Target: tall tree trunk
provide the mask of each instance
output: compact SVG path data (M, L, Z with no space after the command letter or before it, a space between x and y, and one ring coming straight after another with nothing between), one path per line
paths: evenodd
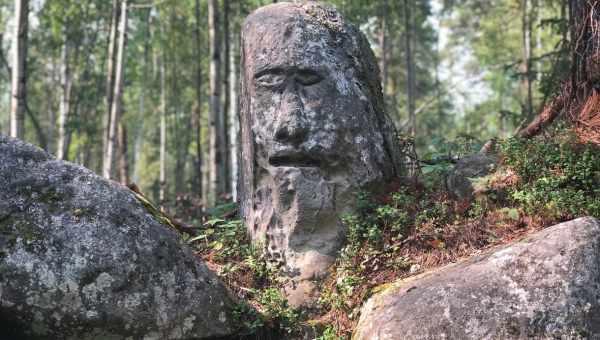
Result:
M210 68L209 72L210 82L210 92L209 139L209 162L208 205L213 206L217 200L221 185L218 183L223 181L222 172L223 167L221 165L222 160L220 158L221 153L220 148L224 145L220 143L223 137L219 134L221 130L219 124L221 121L220 92L220 61L219 22L218 4L216 0L208 0L208 17L210 50Z
M125 125L120 121L118 128L118 136L119 152L119 179L121 184L126 185L130 184L129 173L128 150L127 137L127 130Z
M416 122L415 99L415 70L414 66L413 41L413 31L414 27L412 19L411 6L411 1L407 0L404 0L405 28L405 43L406 63L407 85L407 97L409 121L409 135L416 138Z
M382 91L385 97L387 93L388 71L388 48L387 25L388 5L388 1L384 0L381 9L379 34L378 38L381 51L380 62L379 66L381 73Z
M223 62L223 109L220 117L220 121L219 125L221 138L219 140L220 148L221 170L220 193L231 193L230 172L230 162L228 128L229 122L227 118L229 114L231 98L230 95L230 86L229 79L231 70L230 63L230 4L229 0L223 0L223 47L224 45Z
M110 114L110 119L108 140L106 152L103 163L103 176L108 179L113 176L116 149L118 126L120 118L122 106L122 98L125 64L125 54L127 34L127 25L128 21L127 12L128 9L127 0L122 0L121 7L121 15L119 33L118 50L115 68L115 76L113 97Z
M116 60L117 44L117 39L120 13L119 0L113 0L112 7L111 23L109 37L107 57L107 64L106 85L105 90L106 94L105 101L106 112L104 116L103 147L103 159L106 157L107 149L109 142L109 132L111 124L111 114L114 90L114 76L115 78L114 65Z
M44 110L47 111L47 116L49 123L46 129L49 142L46 151L52 154L56 154L55 150L56 146L54 142L55 140L55 131L57 120L56 114L58 114L54 108L54 100L53 96L45 96L44 101ZM56 84L57 82L55 78L56 68L56 64L54 58L52 58L49 67L49 74L48 81L44 83L43 88L47 93L51 93L53 89L53 84Z
M527 118L531 118L533 115L532 80L532 72L531 68L532 64L532 25L531 4L531 0L522 0L521 4L522 14L523 58L523 84L526 94L524 110Z
M26 109L26 91L27 71L26 67L28 38L28 24L29 0L15 0L15 27L13 43L13 60L12 77L11 100L10 123L10 136L23 139L24 135L24 125Z
M70 135L67 131L67 125L69 117L71 99L72 77L69 61L70 51L70 43L66 34L65 35L65 40L63 46L61 58L61 95L59 107L59 116L58 137L56 153L57 159L66 160L68 156L68 147L69 143L68 139Z
M195 72L195 79L196 101L192 114L192 125L195 133L196 151L196 159L195 170L193 173L193 183L194 183L192 191L205 202L206 197L203 194L203 159L202 136L201 116L202 108L202 75L201 48L202 44L201 33L201 23L200 0L195 0L195 21L194 36Z
M160 92L161 90L160 99L160 141L159 186L159 201L162 208L163 208L166 201L166 192L167 188L166 175L166 140L167 136L166 119L167 114L166 112L167 108L166 99L166 74L165 76L166 68L164 57L160 60ZM163 57L165 54L163 51Z
M239 123L238 103L239 83L237 75L239 71L238 65L239 53L239 36L235 33L231 42L231 49L229 58L230 70L229 78L230 80L230 95L231 103L229 115L229 127L230 153L231 167L230 165L231 183L230 185L231 189L232 200L236 203L237 199L238 164L238 145Z

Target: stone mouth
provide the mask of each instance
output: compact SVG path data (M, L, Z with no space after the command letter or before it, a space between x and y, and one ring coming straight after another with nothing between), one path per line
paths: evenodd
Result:
M299 152L297 153L287 153L277 154L273 156L269 157L269 164L276 167L321 167L321 161L307 153Z

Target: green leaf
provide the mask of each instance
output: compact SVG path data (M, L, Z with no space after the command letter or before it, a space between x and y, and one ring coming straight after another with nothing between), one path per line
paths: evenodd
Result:
M224 246L224 244L222 242L218 241L212 241L210 245L213 249L217 251L221 250Z
M226 221L222 219L212 219L205 222L205 225L209 225L209 226L213 227L218 224L224 223Z

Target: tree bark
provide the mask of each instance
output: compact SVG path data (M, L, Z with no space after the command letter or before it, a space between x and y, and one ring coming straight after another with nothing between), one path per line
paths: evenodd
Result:
M229 122L227 118L230 112L231 97L230 88L230 74L231 70L230 63L230 4L229 0L223 0L223 44L224 48L223 59L223 109L221 113L219 126L220 130L220 137L219 141L220 147L221 170L220 193L230 193L231 189L230 180L231 176L230 172L231 168L230 164L229 141L229 127L228 129Z
M230 185L231 189L232 201L237 202L238 162L238 155L239 149L238 145L239 127L238 97L239 89L239 83L237 75L239 74L238 62L239 58L239 35L234 34L231 43L231 49L229 58L230 68L230 72L229 76L230 80L230 93L231 103L229 115L229 127L230 153L231 167L230 165L231 183Z
M598 111L600 101L596 85L600 80L600 60L597 52L600 47L600 22L596 16L600 9L600 1L596 0L590 1L579 1L569 0L569 16L570 28L569 32L571 57L571 69L568 79L565 79L561 88L554 98L528 126L520 130L517 135L524 138L530 138L536 136L561 115L573 123L576 131L582 140L589 141L600 144L600 115Z
M163 208L166 201L166 192L167 188L166 175L166 141L167 137L166 120L167 113L166 112L167 108L166 99L166 78L165 72L166 67L164 57L160 60L160 89L161 93L160 98L160 153L159 168L160 166L159 175L159 200L161 208Z
M217 0L208 0L208 20L210 48L210 68L209 72L210 82L210 99L209 104L210 108L209 123L209 164L208 205L213 206L217 200L220 188L219 182L223 180L222 175L222 169L220 156L221 154L220 147L224 144L220 144L223 136L220 136L221 109L220 104L220 65L219 20L218 5Z
M195 68L195 77L196 103L192 112L192 126L195 132L196 154L195 170L192 175L194 184L192 190L204 203L205 199L203 195L203 159L202 136L201 116L202 108L202 75L201 52L202 41L200 33L201 33L201 25L200 21L201 17L200 6L200 0L195 0L195 15L194 42Z
M129 173L128 151L127 134L127 130L125 125L121 121L118 127L118 131L119 157L119 175L120 183L124 185L130 184Z
M61 95L59 107L59 116L58 137L56 153L57 159L66 160L68 156L69 139L70 135L67 131L67 125L69 117L72 87L72 76L69 63L70 51L70 43L66 34L65 35L61 58Z
M387 26L388 4L387 0L384 0L382 5L380 17L380 24L378 40L379 40L379 45L381 49L380 64L379 66L381 73L382 91L385 97L387 93L388 73L388 49Z
M522 0L521 4L522 14L522 31L523 69L523 84L526 94L524 110L526 117L530 119L533 115L532 80L532 72L531 68L532 64L532 25L531 4L531 0Z
M127 26L128 20L127 13L128 7L127 0L122 0L121 8L118 49L115 71L114 91L110 114L110 121L107 147L103 165L103 176L108 179L113 176L117 138L117 131L121 113L122 105L122 94L123 90L125 54L127 34Z
M404 0L405 20L405 43L406 63L407 85L407 96L409 120L409 133L413 138L416 137L416 122L415 99L415 74L413 48L413 26L411 6L411 1L407 0Z
M107 77L105 90L106 94L105 102L106 112L104 117L103 148L103 160L106 155L108 145L110 125L111 123L111 113L114 89L114 65L116 60L116 56L117 46L116 48L120 11L119 4L119 0L113 0L112 7L111 23L109 37L107 57Z
M26 67L28 38L28 24L29 4L29 0L15 0L15 28L13 42L13 58L12 77L11 100L10 123L10 135L15 138L24 139L24 125L26 110L26 94L27 71Z

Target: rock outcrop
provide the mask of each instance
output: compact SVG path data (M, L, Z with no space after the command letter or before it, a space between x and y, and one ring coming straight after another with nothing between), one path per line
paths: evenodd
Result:
M193 254L183 243L175 232L162 225L150 214L127 188L101 178L83 167L54 159L40 149L26 143L0 135L0 334L3 339L201 339L230 335L236 330L232 317L233 303L222 284Z
M287 276L291 279L286 288L286 293L292 305L299 305L310 299L315 281L325 276L343 242L345 232L339 216L351 211L358 190L375 191L391 178L402 173L403 169L397 138L392 122L385 113L377 63L365 37L333 8L312 1L303 3L279 3L259 8L246 19L242 32L243 64L241 111L241 131L242 149L240 183L241 211L253 239L263 244L272 262L283 265Z
M361 318L353 340L416 339L600 339L600 223L592 218L580 218L545 229L509 246L494 250L483 255L393 284L374 296L363 306Z
M455 167L451 170L446 179L446 185L449 192L458 200L473 200L475 190L472 181L475 179L487 176L495 170L498 164L498 160L495 156L484 153L476 153L462 158L456 163Z

